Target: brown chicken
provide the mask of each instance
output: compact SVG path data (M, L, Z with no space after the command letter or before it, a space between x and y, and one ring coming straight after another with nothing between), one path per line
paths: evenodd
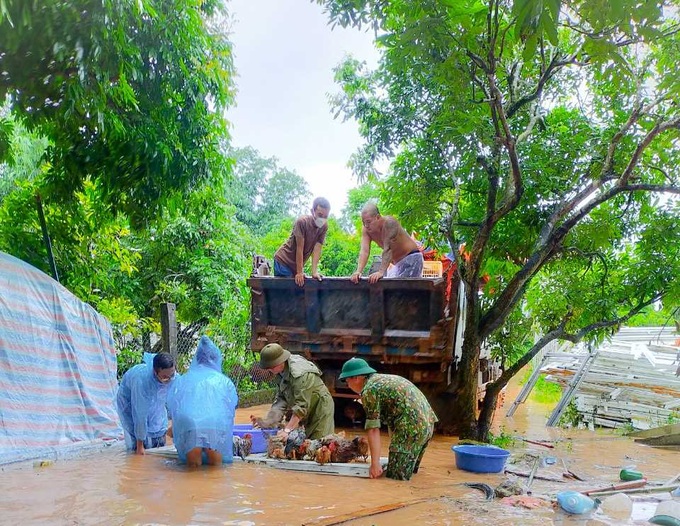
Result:
M252 435L249 433L245 433L242 438L236 435L233 436L233 456L239 456L243 461L248 456L249 456L252 449Z
M292 430L288 435L285 445L284 451L287 458L293 460L300 460L304 457L304 452L300 450L306 439L305 428L301 426Z
M285 459L286 457L284 450L285 450L285 442L274 434L272 435L265 433L265 435L267 442L267 456L270 458L274 458Z
M330 449L326 446L321 446L316 450L315 455L315 461L319 464L323 465L331 462L331 453Z
M362 456L365 462L366 461L369 449L367 438L358 436L351 440L344 439L331 441L328 446L327 446L331 453L331 462L336 463L348 463Z
M302 460L315 460L316 456L316 453L321 446L321 441L317 439L314 440L306 439L300 447L298 451Z

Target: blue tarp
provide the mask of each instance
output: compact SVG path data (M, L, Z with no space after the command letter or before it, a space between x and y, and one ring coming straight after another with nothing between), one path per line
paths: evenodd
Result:
M114 404L116 389L116 354L110 325L106 319L46 274L26 263L0 251L0 464L38 456L57 447L95 441L119 439L122 434Z

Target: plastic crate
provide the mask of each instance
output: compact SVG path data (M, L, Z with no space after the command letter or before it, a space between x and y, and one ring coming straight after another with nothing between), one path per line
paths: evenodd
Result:
M250 433L252 437L252 446L251 453L264 453L267 449L267 441L265 435L273 435L277 433L278 429L265 429L265 430L253 428L251 424L235 424L233 428L233 434L242 438L246 433Z
M422 277L425 278L435 278L442 277L443 273L443 266L441 261L424 261Z

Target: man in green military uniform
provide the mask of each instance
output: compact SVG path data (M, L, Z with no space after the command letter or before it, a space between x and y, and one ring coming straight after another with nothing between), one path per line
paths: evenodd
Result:
M339 378L346 381L351 390L359 394L366 413L366 424L371 459L370 478L379 478L383 472L380 462L381 445L380 438L380 428L383 423L392 431L386 477L399 480L409 480L413 474L417 472L426 448L433 435L435 422L439 421L424 395L416 386L406 379L397 375L379 374L364 359L352 358L344 364Z
M280 423L288 409L292 410L292 416L286 424L282 433L287 436L291 431L301 425L305 425L305 435L311 439L317 439L334 432L334 404L331 394L321 378L322 373L316 365L301 356L292 354L277 343L265 345L260 354L260 366L278 375L278 388L276 398L270 410L264 419L251 416L252 423L259 427L274 427Z

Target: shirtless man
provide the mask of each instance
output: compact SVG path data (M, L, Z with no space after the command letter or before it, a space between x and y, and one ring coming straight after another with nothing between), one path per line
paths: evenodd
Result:
M376 205L372 203L368 203L362 208L361 215L363 227L362 232L361 246L357 268L350 278L352 282L357 283L367 263L370 251L370 242L374 242L383 249L380 269L367 277L370 284L375 283L384 276L388 278L422 277L423 263L423 257L416 243L408 234L395 218L388 216L381 216ZM394 266L387 271L391 262Z

